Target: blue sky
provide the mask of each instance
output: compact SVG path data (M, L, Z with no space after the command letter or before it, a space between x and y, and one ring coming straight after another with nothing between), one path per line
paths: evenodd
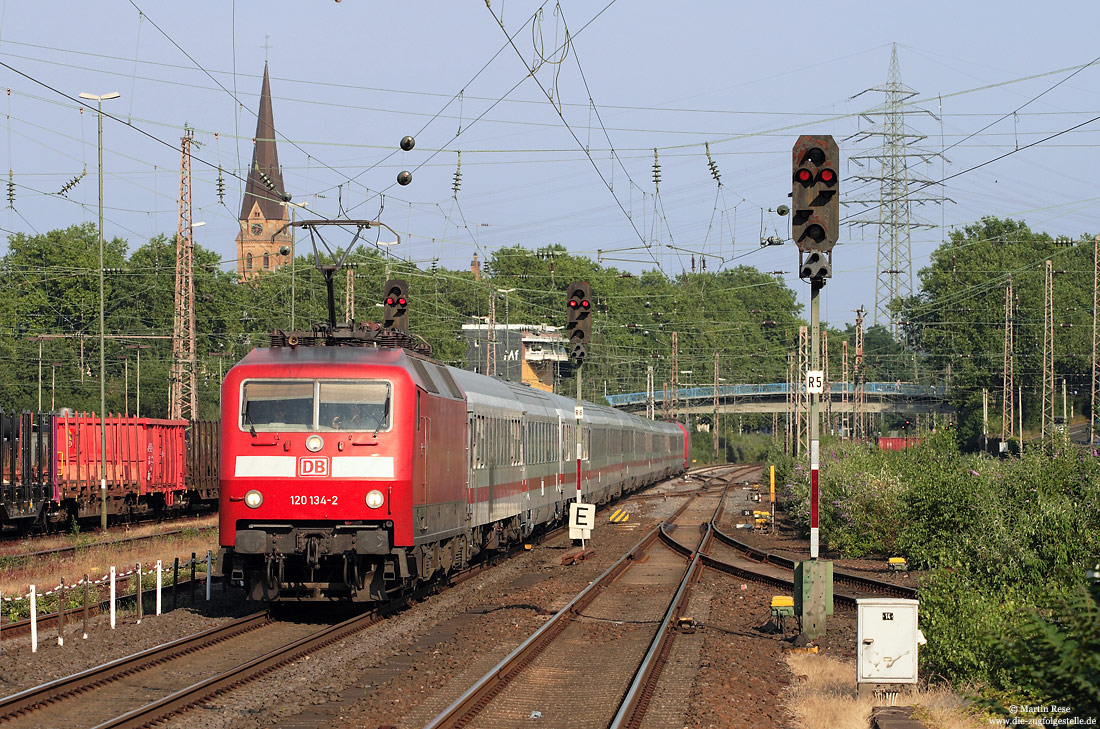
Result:
M0 210L3 231L39 232L96 219L96 119L64 94L121 92L121 99L104 102L105 120L105 232L139 245L156 233L175 233L180 138L185 122L195 129L193 196L198 242L220 253L232 268L242 182L233 176L248 166L265 53L269 57L280 158L289 192L318 216L380 217L403 236L394 253L426 266L466 267L473 255L517 242L531 249L554 243L633 272L656 266L673 275L706 255L709 269L741 263L779 272L806 298L808 287L794 276L797 255L791 244L761 249L760 235L786 235L788 222L768 210L788 201L791 146L799 133L832 133L846 159L873 146L851 139L869 124L860 114L881 104L882 94L860 92L885 82L892 44L896 42L903 81L917 93L912 102L935 114L910 117L928 152L950 151L915 170L933 180L967 169L1100 115L1100 66L1092 37L1098 13L1092 3L850 3L614 2L470 2L153 3L147 0L95 2L2 2L0 21L0 77L8 91L0 148L15 185L15 209ZM954 202L913 211L935 227L913 231L914 270L951 230L988 214L1024 218L1033 228L1074 237L1096 231L1098 121L949 180L942 193ZM837 324L854 319L852 309L873 306L877 246L874 228L846 227L823 303L823 317ZM856 191L855 166L844 161L841 190ZM400 189L393 182L402 168L414 171L414 184ZM224 205L215 193L218 165L226 171ZM722 177L720 189L707 168L706 143ZM85 169L88 173L64 197L56 193ZM417 137L413 152L397 149L404 134ZM654 147L660 167L659 191L653 184ZM461 151L461 186L452 191Z

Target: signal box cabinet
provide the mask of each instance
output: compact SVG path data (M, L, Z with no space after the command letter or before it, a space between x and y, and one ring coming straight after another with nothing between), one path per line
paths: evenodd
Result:
M895 684L916 683L918 674L918 601L909 599L858 599L857 604L858 621L857 634L857 683Z

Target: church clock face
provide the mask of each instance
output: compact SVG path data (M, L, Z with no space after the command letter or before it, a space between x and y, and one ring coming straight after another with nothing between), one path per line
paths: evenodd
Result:
M260 235L263 231L262 225L258 223L253 223L250 228L250 231L252 235L256 236Z

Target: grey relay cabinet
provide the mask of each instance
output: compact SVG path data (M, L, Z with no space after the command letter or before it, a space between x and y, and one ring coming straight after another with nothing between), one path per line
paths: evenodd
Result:
M916 683L918 675L918 644L925 642L918 628L918 601L909 599L858 599L857 603L858 621L857 683L886 684Z

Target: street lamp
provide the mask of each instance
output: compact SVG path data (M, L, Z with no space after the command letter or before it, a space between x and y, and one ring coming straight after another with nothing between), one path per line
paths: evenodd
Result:
M399 243L401 240L393 240L395 241L383 242L377 242L376 246L384 248L386 253L384 279L384 281L388 281L390 277L390 247Z
M126 349L136 350L136 363L137 367L136 376L136 411L135 415L140 418L140 373L141 351L149 348L149 345L124 345L125 350Z
M511 343L510 338L509 301L508 294L516 291L515 287L506 289L497 289L497 292L503 296L505 304L505 331L504 335L507 351L510 347ZM510 371L507 366L505 371L506 379L510 379Z
M98 133L98 195L99 199L98 220L99 266L99 312L100 370L101 470L100 488L101 492L101 529L107 529L107 493L106 476L107 470L105 412L105 350L104 315L104 248L103 225L103 144L102 101L119 98L121 93L115 92L99 95L81 92L79 98L97 101Z
M42 368L43 364L42 359L42 343L45 337L37 336L34 336L27 338L31 341L37 341L38 345L38 376L37 399L38 404L37 410L40 414L42 411Z
M296 250L296 237L295 228L292 224L291 230L291 244L290 248L291 268L291 330L294 330L296 325L295 308ZM296 221L296 213L297 209L304 209L309 205L308 201L297 203L287 201L287 205L291 207L292 219L292 223Z
M124 367L124 414L129 416L129 400L128 377L128 361L129 359L127 355L119 355L117 359L123 361Z

